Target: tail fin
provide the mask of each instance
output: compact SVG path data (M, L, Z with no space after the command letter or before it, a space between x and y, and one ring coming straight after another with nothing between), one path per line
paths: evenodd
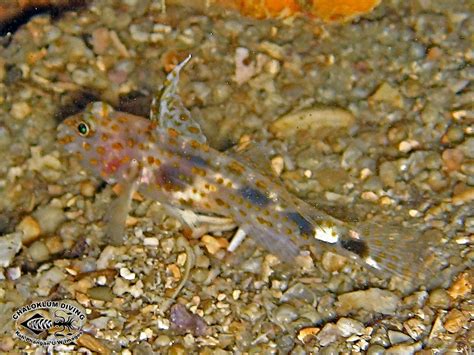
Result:
M364 255L360 257L360 261L366 266L380 273L384 276L397 276L413 285L426 281L433 277L442 267L441 260L434 247L435 241L430 240L427 236L415 230L397 225L384 224L383 225L372 222L365 222L357 226L357 232L367 247ZM341 243L344 244L344 239L341 239Z
M434 247L440 242L431 240L428 236L413 228L405 228L399 224L370 222L358 223L355 227L335 219L307 204L299 201L297 210L302 217L307 220L310 226L314 226L314 237L310 240L318 245L322 245L337 253L345 256L372 270L385 279L395 275L411 287L417 287L421 285L428 285L428 281L432 281L437 284L441 275L438 273L444 266L438 250Z

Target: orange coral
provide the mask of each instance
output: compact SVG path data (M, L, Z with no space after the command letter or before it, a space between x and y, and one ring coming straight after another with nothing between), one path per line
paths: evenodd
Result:
M341 21L348 20L356 16L372 11L380 2L380 0L215 0L214 3L227 7L235 8L244 14L257 18L277 17L280 16L284 17L301 13L306 15L318 17L326 21Z
M313 0L313 9L312 14L327 21L336 21L347 20L356 16L372 11L375 7L379 5L380 0Z

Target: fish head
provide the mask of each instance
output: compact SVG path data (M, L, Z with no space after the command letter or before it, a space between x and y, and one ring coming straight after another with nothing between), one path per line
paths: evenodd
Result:
M84 168L94 175L103 179L109 183L114 183L126 178L131 169L131 163L140 161L140 153L136 146L138 142L142 142L147 138L143 136L148 129L150 121L140 117L114 110L111 106L103 102L93 102L86 107L84 111L67 118L58 126L58 141L63 147L65 151L77 157Z

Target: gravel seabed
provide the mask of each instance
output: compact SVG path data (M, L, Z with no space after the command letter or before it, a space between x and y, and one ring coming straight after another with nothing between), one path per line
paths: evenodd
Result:
M345 25L329 25L302 18L256 21L232 12L206 11L169 6L163 15L158 1L140 0L92 1L88 8L52 19L47 15L36 16L10 36L1 39L0 56L0 352L43 353L42 349L14 339L11 316L16 308L41 299L74 299L89 317L78 345L58 346L57 351L136 354L161 353L179 354L342 353L395 354L470 353L474 336L473 318L474 150L473 61L474 19L471 1L386 1L372 13ZM182 74L180 94L214 147L223 150L241 139L257 140L269 149L271 164L289 190L339 218L351 221L372 219L419 226L443 247L447 265L440 283L411 290L399 282L381 279L342 257L314 248L302 257L300 267L289 267L248 240L233 253L226 252L230 234L207 235L199 239L187 239L179 222L169 217L158 203L135 196L127 223L128 242L118 248L106 244L103 237L103 217L117 190L90 177L73 158L64 155L56 142L56 127L67 115L78 112L89 102L101 99L122 110L147 116L151 97L172 66L191 52L193 58ZM189 269L189 278L174 300L173 293Z

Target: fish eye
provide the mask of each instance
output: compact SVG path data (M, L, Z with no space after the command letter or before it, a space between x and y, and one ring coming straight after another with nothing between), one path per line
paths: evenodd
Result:
M77 126L77 130L80 135L85 137L86 136L89 134L90 130L89 125L84 122L80 122Z

